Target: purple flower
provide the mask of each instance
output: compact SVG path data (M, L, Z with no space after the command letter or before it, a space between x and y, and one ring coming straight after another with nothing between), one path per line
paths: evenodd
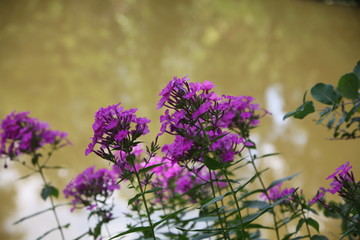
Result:
M230 132L228 128L230 123L235 117L241 113L242 118L250 125L250 121L255 119L253 112L257 109L257 104L250 104L253 98L247 97L229 97L220 98L212 90L214 86L211 82L197 83L187 82L187 77L180 79L175 77L163 90L160 94L161 98L158 105L160 109L163 105L167 108L164 113L160 118L161 126L159 136L166 132L175 136L174 142L164 146L162 150L171 162L186 163L190 161L197 162L195 161L203 162L204 155L210 153L222 162L230 162L242 151L244 147L249 145L242 136ZM237 106L238 113L234 110Z
M164 158L156 156L150 160L150 165L162 163L162 165L156 167L151 170L154 174L153 176L152 183L153 187L157 188L159 187L164 189L158 192L158 201L165 201L174 197L177 195L185 195L182 197L186 198L192 202L196 202L197 200L205 198L209 196L208 187L195 187L206 184L210 181L210 176L208 171L203 168L199 169L196 167L191 171L175 162L173 163ZM226 187L222 182L218 182L220 187Z
M67 185L63 192L66 198L72 198L72 202L73 206L72 211L76 208L86 207L91 209L97 201L104 202L107 198L111 196L116 189L119 189L119 185L117 183L117 176L115 172L107 169L100 169L96 171L94 166L93 166L86 169L81 173Z
M265 200L277 201L278 200L287 195L291 194L296 190L293 188L288 189L290 188L281 189L281 187L283 184L284 183L280 183L267 190L267 195L264 193L261 194L260 197L261 198ZM291 201L291 196L289 198Z
M335 172L329 175L326 179L327 180L332 180L332 181L329 188L320 188L317 195L310 201L310 204L312 204L324 197L324 196L326 192L330 192L332 194L336 194L337 192L339 196L344 197L348 194L348 190L347 189L350 185L354 184L358 184L355 181L353 174L350 170L352 169L352 166L350 166L350 162L346 162L346 163L342 165L335 169Z
M147 124L151 121L146 118L140 118L136 117L135 113L138 109L132 109L126 110L118 104L114 105L111 105L106 108L100 108L95 115L95 121L93 125L94 136L92 137L87 149L85 151L85 156L93 152L105 159L115 162L116 160L112 151L118 151L131 152L134 145L135 140L141 136L147 134L149 131ZM94 149L96 145L100 145L99 150Z
M38 119L29 117L29 112L21 112L19 113L13 112L6 117L6 118L2 120L0 131L0 155L4 155L13 158L19 155L24 153L28 154L33 153L40 148L47 144L54 145L58 144L64 140L68 143L71 143L66 140L67 133L58 131L51 130L48 124L44 122L39 121Z

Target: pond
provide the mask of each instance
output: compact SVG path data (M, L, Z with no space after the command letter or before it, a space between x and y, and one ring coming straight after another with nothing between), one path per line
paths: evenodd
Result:
M151 118L150 135L143 140L150 142L156 134L160 126L158 119L162 112L156 109L158 94L173 76L187 76L194 82L212 81L216 86L215 91L220 95L252 95L260 105L273 114L262 119L259 127L253 131L253 138L257 143L259 153L281 153L258 164L260 168L271 167L266 176L268 182L278 178L301 172L289 185L299 187L310 199L320 186L326 186L325 178L337 167L348 160L353 164L355 173L359 176L359 146L357 140L341 141L328 140L332 134L325 127L315 125L311 117L301 121L292 119L282 120L285 113L293 110L301 104L303 93L318 82L335 84L341 75L351 71L360 57L360 8L325 4L320 1L282 0L265 1L237 0L224 1L194 0L179 1L93 0L84 2L55 0L47 1L23 1L3 1L0 5L0 117L4 118L10 112L30 111L32 116L49 123L52 128L67 132L73 145L59 151L52 160L57 165L63 165L65 169L51 172L52 182L62 189L66 184L86 167L91 165L106 166L105 162L94 155L84 157L84 151L92 134L92 125L94 114L99 108L121 102L125 108L138 108L138 115ZM39 222L52 216L31 219L15 226L11 224L20 218L50 206L37 196L41 186L35 176L22 180L17 179L26 173L26 169L11 163L7 169L0 168L0 197L3 203L0 207L0 239L33 239L52 227ZM329 227L322 232L326 235L335 237L340 229ZM63 208L65 218L73 216L67 208ZM122 198L128 196L125 189ZM84 230L70 230L77 233Z

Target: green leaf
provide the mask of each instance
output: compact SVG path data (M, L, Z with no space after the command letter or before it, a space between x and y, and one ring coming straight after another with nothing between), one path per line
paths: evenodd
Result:
M359 86L359 80L355 73L348 73L346 74L345 74L339 79L338 84L338 89L340 93L342 96L350 99L354 99L358 98L359 94L358 92Z
M321 235L313 235L311 238L311 240L327 240L329 239L325 236Z
M56 228L53 228L49 230L42 235L35 240L40 240L47 236L49 234L55 231L59 230L59 227L55 227ZM71 225L69 224L69 223L62 226L60 226L60 228L65 229L63 228L67 228Z
M338 94L335 91L334 87L331 85L329 84L319 83L312 87L311 89L311 93L312 97L323 104L332 105L336 104L339 98Z
M137 172L140 174L141 173L145 173L155 168L164 164L165 163L158 163L160 164L155 164L141 169Z
M254 200L252 201L243 201L243 207L248 208L256 208L261 209L267 207L269 204L268 203L263 201Z
M307 218L306 220L307 224L311 226L319 232L319 223L315 220L312 218Z
M288 240L292 237L291 236L295 234L296 233L288 233L290 234L286 234L282 239L283 240Z
M44 201L45 200L50 196L53 196L57 198L59 195L59 190L56 188L50 185L46 185L46 187L45 185L41 192L41 197Z
M139 193L137 194L132 198L128 201L128 205L130 205L136 200L143 195L145 195L145 194L154 192L162 190L163 188L158 187L160 188L149 189L151 190L146 191L143 193Z
M300 230L302 226L305 222L305 220L304 219L300 219L298 222L297 226L296 227L296 233Z
M47 212L47 211L51 211L53 210L52 206L51 208L46 208L48 209L42 210L40 211L27 216L20 219L13 223L15 225L20 223L26 220L41 214ZM54 207L56 208L60 206L70 205L68 204L60 204L55 206Z
M291 116L293 116L298 119L302 119L308 115L309 114L314 112L315 110L314 106L312 101L307 101L300 106L294 111L287 113L283 118L283 120Z
M220 196L215 197L211 199L211 200L206 203L200 206L202 207L199 208L205 208L205 207L221 200L224 198L224 195L220 195Z
M301 173L298 173L294 174L290 176L277 180L273 181L268 187L267 189L269 189L276 185L285 181L290 180L295 177L299 175Z
M192 238L192 240L199 240L208 238L209 239L213 236L214 236L220 233L221 232L217 232L213 233L208 233L202 234Z
M253 221L255 220L262 215L267 212L274 208L274 207L278 205L287 199L292 194L289 194L284 196L272 204L267 206L266 208L262 209L255 213L251 214L248 215L243 218L243 223L245 227Z
M220 162L213 158L208 156L209 155L205 155L204 160L204 162L205 166L209 168L210 170L214 170L221 169L223 166Z
M32 157L31 161L34 166L38 163L40 157L42 157L42 154L38 153L36 154Z
M163 222L178 215L180 213L187 209L189 207L184 207L186 208L183 208L172 213L164 216L162 219L155 223L153 225L154 228Z
M148 226L146 227L138 227L132 228L127 231L123 232L112 237L109 239L114 239L119 237L122 236L126 235L131 233L138 232L150 231L152 229Z
M335 114L333 114L333 115L329 120L326 126L327 126L328 129L331 129L332 128L335 121Z
M360 61L358 61L356 65L353 70L353 71L357 76L359 80L359 86L360 84Z

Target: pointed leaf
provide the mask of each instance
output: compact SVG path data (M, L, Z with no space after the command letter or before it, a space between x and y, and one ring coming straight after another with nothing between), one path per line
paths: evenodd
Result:
M220 162L213 158L206 155L204 157L204 162L205 166L209 168L211 170L216 170L222 168L223 166Z
M211 200L206 203L202 205L201 204L201 208L205 208L205 207L221 200L224 198L224 195L220 195L220 196L215 197L211 199Z
M338 84L338 89L341 95L347 98L351 99L355 99L360 96L359 95L358 91L359 87L359 80L355 73L349 73L344 75L339 79Z
M152 229L148 226L146 227L137 227L129 229L129 230L116 235L110 238L110 240L113 239L118 238L118 237L126 235L131 233L140 232L149 231Z
M301 173L298 173L294 174L290 176L277 180L273 181L268 187L267 189L269 189L276 185L285 181L290 180L295 177L299 175Z
M184 207L186 208L183 208L172 213L164 216L162 219L155 223L153 225L154 228L163 222L178 215L180 213L187 209L189 207Z
M291 116L294 116L295 118L302 119L308 115L314 112L315 110L314 106L312 101L307 101L300 106L294 111L287 113L283 118L283 120Z
M312 87L311 89L311 93L312 97L316 99L318 101L324 104L330 105L334 105L338 100L338 96L333 86L329 84L319 83Z
M298 222L297 226L296 227L296 233L300 230L302 226L305 222L305 220L304 219L300 219Z
M155 164L144 168L140 169L138 173L145 173L155 168L164 164L165 163L158 163L160 164Z
M306 221L308 224L309 225L313 227L313 228L317 230L318 234L319 232L319 223L315 220L312 218L307 218Z
M46 200L49 196L53 196L57 198L59 195L59 190L56 188L50 185L46 185L42 190L41 194L41 198L44 200Z
M360 61L358 61L356 65L353 70L353 71L357 76L359 80L359 86L360 84Z
M313 235L311 238L311 240L327 240L329 239L325 236L321 235Z

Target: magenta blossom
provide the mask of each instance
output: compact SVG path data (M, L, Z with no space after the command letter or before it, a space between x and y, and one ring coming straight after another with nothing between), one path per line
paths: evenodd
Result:
M141 136L147 134L149 131L147 124L151 121L146 118L140 118L136 117L135 113L138 109L132 109L126 110L118 104L114 105L111 105L106 108L100 108L95 115L95 121L93 125L94 136L91 138L92 140L85 152L86 156L92 152L93 152L105 159L115 162L114 154L111 152L120 150L128 153L131 152L134 145L135 140ZM96 145L100 146L98 150L94 149Z
M173 163L164 158L156 156L150 160L150 165L161 164L163 165L158 166L151 170L154 173L152 181L152 185L157 188L158 186L164 190L158 192L158 197L157 201L165 201L174 197L178 195L183 195L183 199L187 199L191 201L191 202L195 202L201 199L208 197L210 193L208 192L209 188L208 186L200 187L196 187L199 186L206 185L210 181L210 177L209 172L204 169L195 168L191 172L187 167L181 166L177 163ZM225 187L224 182L219 182L219 187ZM216 174L216 170L214 173ZM194 189L193 191L190 189Z
M42 147L47 144L56 145L65 140L66 142L65 144L69 143L66 139L67 133L58 131L51 130L46 122L42 122L35 118L28 117L29 112L21 112L19 113L13 112L6 117L6 118L2 120L0 131L0 155L9 156L7 157L13 158L21 154L29 154L33 153Z
M280 183L276 185L267 190L267 195L264 193L261 194L260 197L261 198L265 200L277 201L283 197L288 195L294 193L295 189L293 188L287 188L281 189L281 187L283 184L284 183ZM287 198L291 200L291 196Z
M119 189L119 185L117 183L117 174L113 171L107 169L103 169L95 170L95 166L91 166L78 175L75 179L71 180L70 182L63 191L66 198L72 198L72 202L73 206L72 211L76 208L87 207L90 211L96 204L96 202L105 202L107 198L111 196L116 189Z
M347 188L349 184L356 184L353 174L350 170L352 169L352 166L350 166L350 162L346 162L346 163L335 169L335 172L329 175L326 179L327 180L332 180L332 181L329 188L320 188L317 194L309 203L312 204L322 199L324 196L326 192L331 192L329 193L334 194L338 193L340 197L345 197L347 194Z
M205 155L211 155L216 157L220 162L230 162L234 160L236 156L241 153L245 146L250 146L250 142L246 140L248 133L242 135L237 130L235 134L228 130L235 126L239 128L239 124L246 125L247 129L256 126L258 118L254 111L258 109L257 105L252 103L252 97L232 97L228 96L220 97L213 91L214 85L210 82L206 81L203 83L194 83L188 82L188 77L180 78L175 77L160 93L161 98L157 108L166 107L164 114L160 117L161 127L159 135L166 133L176 136L173 143L164 146L162 150L169 160L181 164L189 162L204 162ZM245 132L243 126L240 132Z

